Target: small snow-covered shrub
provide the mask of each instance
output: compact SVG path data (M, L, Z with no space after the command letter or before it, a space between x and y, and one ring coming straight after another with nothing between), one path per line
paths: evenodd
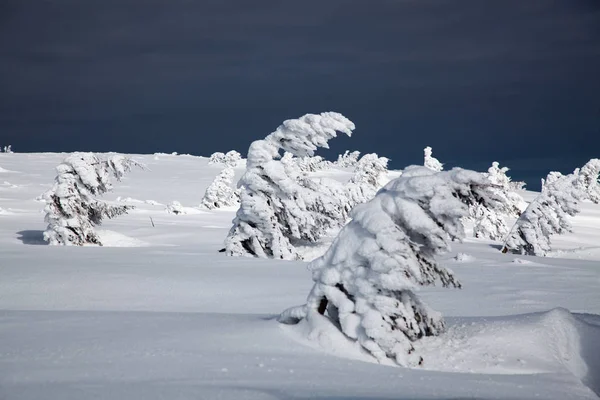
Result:
M52 245L79 245L90 244L103 245L93 228L100 224L104 218L112 218L125 213L135 207L127 205L111 205L94 198L112 190L111 177L119 180L134 167L144 167L132 159L119 155L114 155L105 160L92 153L73 153L62 162L57 168L57 175L54 186L43 195L46 205L44 210L46 214L45 221L49 224L44 234L44 239Z
M8 146L4 146L3 151L5 153L13 153L11 145L6 145Z
M325 170L331 168L332 163L324 159L320 156L315 156L311 157L304 157L296 158L296 162L299 169L303 172L315 172Z
M326 147L328 140L336 136L336 132L342 132L350 136L355 126L352 122L339 113L327 112L317 115L309 113L298 119L287 120L264 139L253 142L249 148L246 171L238 184L242 189L240 196L241 203L228 236L225 242L226 254L236 256L243 255L283 259L299 259L294 242L316 242L329 227L343 223L335 219L339 210L327 208L330 201L335 203L316 183L298 172L298 167L291 162L291 156L301 157L312 156L318 147ZM280 149L291 154L282 161L278 160Z
M229 167L236 167L238 163L242 160L241 154L234 150L232 150L226 153L218 152L213 153L210 157L208 163L211 164L222 164Z
M208 209L213 209L235 205L239 203L239 192L233 189L232 184L234 175L234 171L232 167L225 167L215 178L208 188L207 188L201 203L201 206Z
M209 158L208 164L224 164L225 154L221 152L214 152Z
M172 201L171 203L167 205L165 209L168 213L176 215L185 214L187 213L185 209L179 201Z
M424 148L424 166L434 171L438 172L443 170L443 164L436 158L432 156L432 148L428 146Z
M355 151L351 152L347 149L344 154L338 155L338 159L334 164L341 168L351 168L355 167L358 161L360 155L360 151Z
M313 272L314 285L305 305L286 310L278 317L281 323L295 324L312 313L325 315L349 338L356 340L378 360L389 358L404 366L419 365L423 360L415 351L412 342L424 336L436 335L443 331L445 326L442 317L422 302L415 293L418 287L440 281L443 286L461 287L452 272L436 262L437 256L450 250L450 241L465 237L461 218L467 215L470 204L481 203L489 208L500 207L500 202L490 190L491 182L482 174L458 168L443 172L436 172L422 166L411 166L400 177L390 182L369 202L356 206L351 213L352 220L340 232L325 255L311 262L309 267Z

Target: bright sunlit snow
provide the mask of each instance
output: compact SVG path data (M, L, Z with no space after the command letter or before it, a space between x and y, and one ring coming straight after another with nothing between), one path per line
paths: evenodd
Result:
M293 304L304 304L313 282L304 262L226 256L221 252L237 208L200 209L205 190L225 167L201 157L164 154L130 156L148 168L131 172L101 199L111 204L136 206L130 213L105 222L97 231L104 246L48 246L42 237L46 226L40 195L54 186L55 169L69 154L1 154L0 159L0 399L213 399L236 400L271 399L596 399L600 393L600 205L584 202L581 213L571 220L574 233L552 237L552 251L548 258L500 253L501 242L473 238L470 230L464 243L452 243L452 251L441 258L440 263L454 272L464 288L423 287L417 294L429 305L444 315L448 328L441 336L427 337L414 344L426 362L411 370L376 360L319 313L294 326L276 323L277 315ZM317 172L319 177L346 180L352 175L335 167ZM300 249L306 260L323 254L332 238L327 238L322 246ZM244 163L236 163L234 183L245 171ZM185 213L167 212L176 201ZM522 192L524 199L531 202L536 193Z

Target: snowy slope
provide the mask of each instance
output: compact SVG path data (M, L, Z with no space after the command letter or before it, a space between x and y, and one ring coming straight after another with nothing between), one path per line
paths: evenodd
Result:
M219 252L236 210L201 211L184 215L167 214L164 206L175 200L194 208L221 167L207 164L206 157L151 155L133 156L150 169L131 173L105 198L137 205L136 211L103 224L103 237L112 247L46 247L40 237L45 226L38 196L52 185L55 167L65 154L0 154L0 399L412 399L453 398L504 399L594 399L600 391L600 206L585 204L583 213L574 220L575 233L553 240L558 251L553 258L520 257L500 254L497 243L472 239L457 245L444 259L463 283L464 289L424 288L420 293L431 306L445 314L450 330L440 337L424 339L418 346L426 361L423 369L411 370L377 364L322 319L294 326L281 326L272 318L288 306L303 303L313 283L304 263L227 257ZM334 171L328 174L343 180L347 173Z

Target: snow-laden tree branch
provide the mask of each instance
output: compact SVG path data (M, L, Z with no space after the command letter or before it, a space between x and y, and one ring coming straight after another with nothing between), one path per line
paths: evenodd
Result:
M328 208L329 204L336 201L314 186L315 182L302 178L297 167L278 160L280 150L286 151L297 157L313 156L318 147L328 148L327 142L341 132L350 136L355 127L352 122L339 113L327 112L318 115L307 114L298 119L287 120L263 140L254 141L249 147L246 172L238 183L242 189L240 196L241 204L225 243L227 255L244 255L284 259L295 259L300 258L292 243L298 241L315 242L329 228L344 222L337 220L339 211L336 207Z
M369 202L356 206L351 213L352 220L341 231L325 255L308 265L313 272L314 285L308 297L306 305L289 309L281 314L279 321L290 324L297 323L312 313L325 315L348 337L356 340L378 360L391 358L401 365L410 366L420 364L423 360L415 352L412 342L424 336L437 335L445 329L442 316L424 304L414 292L418 287L439 281L443 286L461 287L452 272L437 262L436 257L450 250L450 241L464 238L464 229L461 221L472 204L482 204L489 208L501 207L500 201L490 189L492 184L483 174L458 168L443 172L436 172L421 166L413 166L406 169L402 176L390 182Z
M144 167L130 158L120 155L114 155L105 160L101 159L93 153L74 153L68 157L56 168L57 174L54 186L43 195L46 205L44 210L46 214L45 219L48 225L43 238L52 245L79 245L90 244L103 245L95 232L94 226L100 225L104 218L112 218L127 212L134 207L125 205L114 206L94 198L112 190L111 177L119 180L134 167Z

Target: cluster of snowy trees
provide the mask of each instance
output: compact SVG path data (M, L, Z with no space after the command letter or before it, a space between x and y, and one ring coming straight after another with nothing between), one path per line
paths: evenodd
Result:
M337 113L323 113L318 115L308 114L298 119L286 121L263 140L255 141L249 148L246 172L238 183L240 206L225 244L227 254L237 256L241 255L285 259L302 259L297 250L298 246L317 242L332 229L339 229L347 222L350 210L357 204L367 201L386 183L388 158L366 153L361 159L358 152L347 152L339 157L337 165L354 168L354 174L346 184L324 177L314 178L310 173L328 168L332 165L313 153L319 147L327 147L327 141L336 136L336 131L350 135L354 127L354 123ZM228 183L220 186L226 197L231 195ZM209 198L208 205L212 204L216 195Z
M243 160L238 152L214 153L208 162L224 167L207 188L200 206L208 210L240 204L225 243L225 252L231 256L249 256L291 260L300 259L299 246L314 243L335 230L338 234L326 253L309 264L314 283L304 305L284 310L278 321L288 324L324 319L379 360L390 359L403 366L421 365L424 361L415 349L414 342L422 337L440 334L446 328L442 316L424 303L416 294L418 287L439 282L445 287L462 287L453 273L438 262L437 257L449 251L451 242L465 238L465 222L473 223L473 236L503 241L503 252L544 256L550 252L550 236L571 230L569 218L578 214L580 201L600 202L600 159L593 159L567 176L552 171L543 182L542 193L528 205L517 192L525 184L511 181L507 169L495 161L485 173L456 168L445 171L442 163L434 157L431 147L425 147L423 166L410 166L399 172L399 177L388 182L388 158L347 151L333 163L313 154L339 133L351 136L355 124L339 113L325 112L287 120L268 136L251 144L243 177L234 185L235 168ZM111 179L119 180L134 167L143 167L132 159L119 155L101 157L92 153L73 153L59 165L54 186L44 196L47 227L44 239L54 245L103 245L94 228L105 219L127 213L133 206L108 204L96 198L112 189ZM313 173L334 167L354 170L348 182L341 182ZM175 201L166 207L169 213L184 215L188 209ZM517 219L509 231L507 221Z
M551 172L542 183L542 191L528 206L518 219L505 240L502 251L529 255L544 256L551 252L550 237L555 234L561 234L572 230L569 218L580 212L580 201L587 200L596 203L600 202L600 185L598 181L600 170L600 159L592 159L581 168L568 175L563 175L558 172Z
M209 159L209 164L221 164L227 167L236 167L242 160L241 154L234 150L224 153L220 152L216 152L211 155Z
M355 127L352 122L339 113L328 112L319 114L307 114L298 119L287 120L263 140L258 140L252 143L248 151L247 168L239 183L241 188L239 209L225 243L226 253L230 255L245 255L283 259L300 259L293 242L314 242L328 230L341 224L339 209L336 204L340 202L315 181L311 181L298 173L298 169L294 163L289 161L290 157L300 157L313 156L318 147L326 147L328 141L341 132L350 136ZM283 163L280 159L282 150L291 154Z
M134 206L124 205L111 205L96 198L112 189L111 178L119 180L134 167L144 167L132 159L121 155L114 155L104 159L92 153L74 153L69 156L56 168L57 174L53 187L42 196L46 204L45 209L45 221L49 224L43 235L45 240L52 245L83 245L88 244L103 245L94 228L100 224L104 218L113 218L128 212Z

